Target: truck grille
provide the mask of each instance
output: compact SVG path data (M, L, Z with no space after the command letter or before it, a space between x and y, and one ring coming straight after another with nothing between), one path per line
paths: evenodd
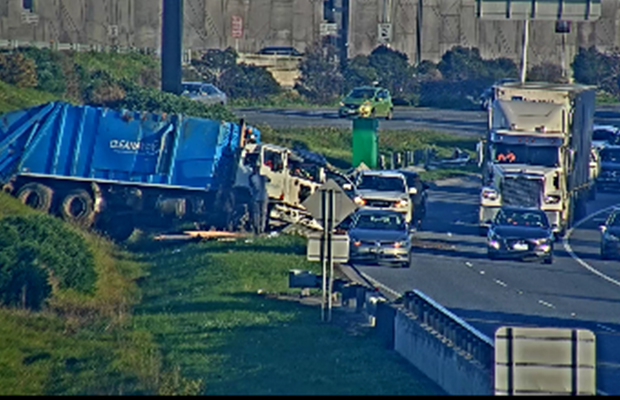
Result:
M527 207L539 208L541 204L540 203L541 195L543 188L541 179L534 179L523 177L506 177L503 183L502 196L503 204L508 206Z
M388 208L392 206L393 202L381 200L366 200L366 205L370 207L383 208Z

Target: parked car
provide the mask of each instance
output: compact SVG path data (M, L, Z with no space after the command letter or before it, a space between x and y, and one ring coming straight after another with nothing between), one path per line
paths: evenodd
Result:
M264 55L279 55L297 57L302 57L303 55L299 51L292 47L282 46L269 46L271 47L266 47L260 50L257 54Z
M199 82L182 82L182 88L183 90L182 95L194 100L202 102L208 105L220 104L224 105L227 104L227 95L217 87L211 84Z
M395 171L382 171L366 170L360 172L356 180L355 195L354 200L357 205L363 208L379 210L387 210L399 212L403 215L407 223L411 223L413 212L413 206L409 196L415 195L418 191L414 188L409 188L406 179L402 173Z
M402 214L394 211L361 209L354 214L348 227L348 234L350 241L350 263L363 263L390 264L406 268L410 266L412 261L411 236L409 227Z
M484 91L479 97L479 103L482 110L487 110L489 106L490 106L494 99L494 86L510 82L518 82L520 79L512 78L503 78L493 83L493 85L484 90Z
M534 257L543 260L545 264L553 264L554 235L546 215L542 210L531 208L502 207L492 222L488 231L487 242L487 254L490 259L508 258L517 259L523 259Z
M620 255L620 207L613 209L608 217L604 225L600 227L602 236L601 238L600 255L601 259L605 260L613 258L618 258Z
M426 216L427 206L427 202L429 185L421 179L419 174L416 171L407 169L402 169L398 171L404 175L409 188L416 188L416 194L410 194L410 199L413 206L412 226L413 225L418 229L420 229L422 223Z
M374 118L384 118L388 120L392 119L393 115L394 107L390 93L387 89L371 86L364 86L353 89L341 102L338 112L339 118L351 117Z

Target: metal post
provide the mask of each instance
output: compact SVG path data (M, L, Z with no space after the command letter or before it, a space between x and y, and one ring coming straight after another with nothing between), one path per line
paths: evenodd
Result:
M418 0L417 5L418 5L417 9L416 22L416 67L418 67L422 60L422 36L423 14L423 0Z
M162 40L161 58L162 72L162 91L177 94L181 94L182 88L182 51L183 29L183 0L163 0Z
M529 44L529 23L530 23L529 19L524 20L523 44L522 55L521 78L521 84L525 83L526 79L527 69L527 55Z
M321 250L321 258L323 274L322 277L322 292L321 315L321 320L324 321L326 320L325 310L326 306L327 284L327 261L328 250L327 227L328 214L327 203L327 193L324 189L321 192L322 213L324 229L322 233Z
M328 261L330 270L329 273L328 305L328 322L331 322L332 316L332 299L334 280L334 271L333 248L333 236L335 216L335 190L329 190L328 195L329 193L328 211L329 219L327 223L328 252Z

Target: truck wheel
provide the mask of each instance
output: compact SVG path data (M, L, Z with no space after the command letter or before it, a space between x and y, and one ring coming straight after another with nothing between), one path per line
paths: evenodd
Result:
M51 206L53 194L53 190L47 186L39 183L29 183L19 189L16 196L22 203L36 210L48 213Z
M13 193L14 188L13 184L9 183L6 184L2 186L2 190L4 193L11 194Z
M84 228L90 228L93 224L95 215L93 199L88 192L82 189L78 189L70 192L64 198L60 207L60 215L64 220L78 225Z

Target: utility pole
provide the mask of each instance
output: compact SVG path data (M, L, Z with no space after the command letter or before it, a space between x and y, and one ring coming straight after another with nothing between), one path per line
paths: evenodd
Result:
M423 21L423 0L418 0L417 3L416 27L416 67L419 66L422 60L422 43Z
M184 0L163 0L162 35L161 63L162 67L162 82L161 91L177 94L181 94L182 90L182 59L183 37L183 6Z
M349 36L350 7L350 0L342 0L341 15L341 36L340 34L341 42L341 51L340 62L343 69L346 65L348 60Z

